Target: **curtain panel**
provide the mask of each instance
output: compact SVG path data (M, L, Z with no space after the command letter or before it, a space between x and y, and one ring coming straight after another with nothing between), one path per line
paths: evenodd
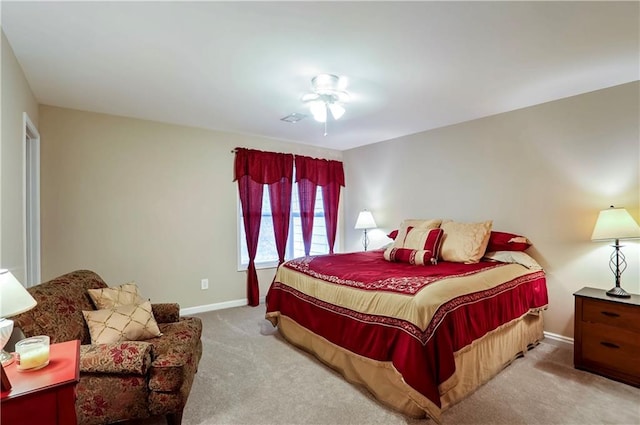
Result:
M279 182L273 183L269 185L269 189L270 201L276 246L278 257L278 264L282 264L285 259L286 247L288 236L291 207L292 185L292 180L283 177Z
M236 148L235 172L235 176L234 180L238 180L241 176L248 175L254 181L261 184L270 184L278 182L284 178L292 182L293 174L293 164L294 156L291 154L278 153L242 148Z
M313 224L315 212L315 205L317 185L309 179L302 179L297 181L297 184L300 216L303 240L305 256L309 256L310 252L313 229Z
M234 171L234 180L237 181L243 214L243 223L245 227L246 239L249 261L247 272L247 296L249 305L256 307L259 303L259 286L255 264L262 211L263 184L269 185L269 192L277 250L280 262L283 262L288 235L293 171L293 155L240 148L236 148L236 153Z
M345 186L345 182L343 166L342 162L334 160L320 159L304 156L295 156L296 176L296 182L305 179L310 180L318 186L325 186L331 183L336 183L340 186Z
M337 224L340 190L340 185L335 182L322 186L324 214L325 212L325 225L330 254L334 254L334 248L337 229Z
M340 186L345 186L343 163L339 161L313 158L305 156L295 156L296 178L298 185L302 232L305 251L305 255L309 256L313 226L315 202L317 186L321 186L323 193L323 205L325 216L325 224L330 254L333 253L337 228L337 220L340 190Z

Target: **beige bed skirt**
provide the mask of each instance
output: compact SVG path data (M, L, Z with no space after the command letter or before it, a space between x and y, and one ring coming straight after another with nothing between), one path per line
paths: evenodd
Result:
M456 372L449 380L440 386L442 408L438 408L435 404L405 383L401 375L390 362L382 362L369 359L350 352L309 331L287 316L271 313L267 317L277 325L280 332L289 342L313 354L321 361L342 374L349 382L364 386L382 403L408 416L418 418L429 417L440 423L440 413L461 400L492 378L517 357L526 352L528 348L540 341L543 337L543 322L542 313L528 314L504 325L466 347L455 354Z

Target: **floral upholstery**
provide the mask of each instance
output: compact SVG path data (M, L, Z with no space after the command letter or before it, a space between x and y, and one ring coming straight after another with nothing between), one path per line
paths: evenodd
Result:
M150 343L142 341L132 341L130 342L121 342L108 344L82 345L80 349L80 371L83 372L146 375L151 363L152 350L153 346Z
M200 322L191 321L191 318L180 318L179 323L183 326L172 326L165 323L159 324L160 330L167 338L155 338L149 341L153 346L153 351L158 354L153 361L150 373L149 387L153 390L167 392L175 391L183 384L183 380L186 376L181 370L186 369L191 370L195 373L199 359L194 357L194 353L186 348L198 343L195 338L200 335L199 329L201 328ZM181 344L176 344L175 341L181 341Z
M15 327L19 327L26 336L41 335L49 335L51 344L77 339L83 344L90 344L90 335L81 310L93 310L94 306L86 290L108 287L96 273L85 271L76 271L55 279L55 284L42 284L28 289L30 293L38 303L36 307L30 311L14 318Z
M180 317L178 303L152 304L153 314L163 335L143 341L128 341L106 344L93 345L81 310L96 310L86 290L108 287L96 273L86 270L79 270L27 289L38 303L34 309L13 318L16 328L20 328L26 337L37 335L49 335L52 343L77 339L81 340L80 359L80 381L77 386L76 411L79 425L104 424L159 415L166 415L169 423L180 423L183 409L188 397L202 352L201 336L202 324L198 317Z
M157 322L160 323L169 323L178 322L179 318L179 305L176 303L161 303L157 304L152 304L152 311Z

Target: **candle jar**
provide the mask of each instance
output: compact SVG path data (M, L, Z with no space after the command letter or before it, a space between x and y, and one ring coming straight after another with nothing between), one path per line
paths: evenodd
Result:
M49 336L42 335L24 339L16 343L15 347L16 355L16 367L18 371L31 371L41 369L49 364L49 350L50 340Z

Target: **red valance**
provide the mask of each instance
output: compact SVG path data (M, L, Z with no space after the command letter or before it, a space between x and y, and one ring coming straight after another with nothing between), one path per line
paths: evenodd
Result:
M334 160L320 159L297 155L295 156L296 176L296 183L302 179L306 179L319 186L326 186L333 183L337 183L341 186L345 186L345 182L343 166L342 162Z
M271 184L279 182L283 177L291 181L293 176L293 162L294 158L292 154L288 154L262 151L243 148L236 148L235 169L234 182L247 174L254 182L262 184Z

